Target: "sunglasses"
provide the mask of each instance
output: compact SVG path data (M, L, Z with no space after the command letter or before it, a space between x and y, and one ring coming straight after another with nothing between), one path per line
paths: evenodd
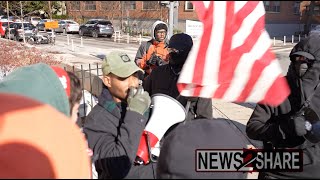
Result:
M299 63L297 62L302 63L312 64L316 61L315 60L311 60L303 56L291 56L290 59L292 62Z

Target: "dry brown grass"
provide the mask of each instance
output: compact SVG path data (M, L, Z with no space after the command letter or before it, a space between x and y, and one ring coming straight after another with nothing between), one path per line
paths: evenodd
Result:
M17 42L13 41L4 40L0 40L0 71L4 76L16 68L23 66L39 63L41 62L50 65L57 65L61 63L62 59L58 60L55 59L54 55L50 54L47 54L34 47L29 47L22 43Z

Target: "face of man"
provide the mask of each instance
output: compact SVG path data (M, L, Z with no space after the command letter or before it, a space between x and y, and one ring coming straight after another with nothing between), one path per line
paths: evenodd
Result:
M130 76L126 78L121 78L111 73L105 76L104 75L103 81L106 86L107 86L110 93L113 97L113 98L116 103L121 102L126 102L126 101L128 94L129 89L131 86L134 87L138 87L139 83L138 73L135 73Z
M165 29L161 29L159 30L158 30L154 33L156 33L155 37L156 35L157 40L161 42L165 40L166 36L166 32L167 33Z

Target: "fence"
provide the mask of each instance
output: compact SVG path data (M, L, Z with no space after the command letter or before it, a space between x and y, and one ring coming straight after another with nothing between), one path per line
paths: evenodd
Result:
M79 68L74 66L64 65L63 64L65 70L68 71L72 72L80 79L82 91L82 99L80 104L84 104L83 105L79 107L79 112L84 112L83 115L79 116L77 123L80 127L82 127L85 120L85 118L90 111L94 104L95 104L94 99L99 96L102 90L103 85L102 81L100 77L102 77L102 70L101 65L97 64L88 64L88 66L83 66L82 64ZM85 91L89 91L91 96L89 100L87 98L89 97L85 95ZM87 104L91 105L89 106L85 105Z

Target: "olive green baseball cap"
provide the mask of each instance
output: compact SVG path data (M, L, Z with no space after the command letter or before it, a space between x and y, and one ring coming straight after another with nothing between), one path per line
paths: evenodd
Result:
M128 77L135 73L135 72L139 72L144 73L144 71L137 66L133 59L130 58L126 53L117 51L112 51L114 52L110 52L105 58L102 64L102 70L104 75L109 75L107 74L111 73L119 77L124 78Z

